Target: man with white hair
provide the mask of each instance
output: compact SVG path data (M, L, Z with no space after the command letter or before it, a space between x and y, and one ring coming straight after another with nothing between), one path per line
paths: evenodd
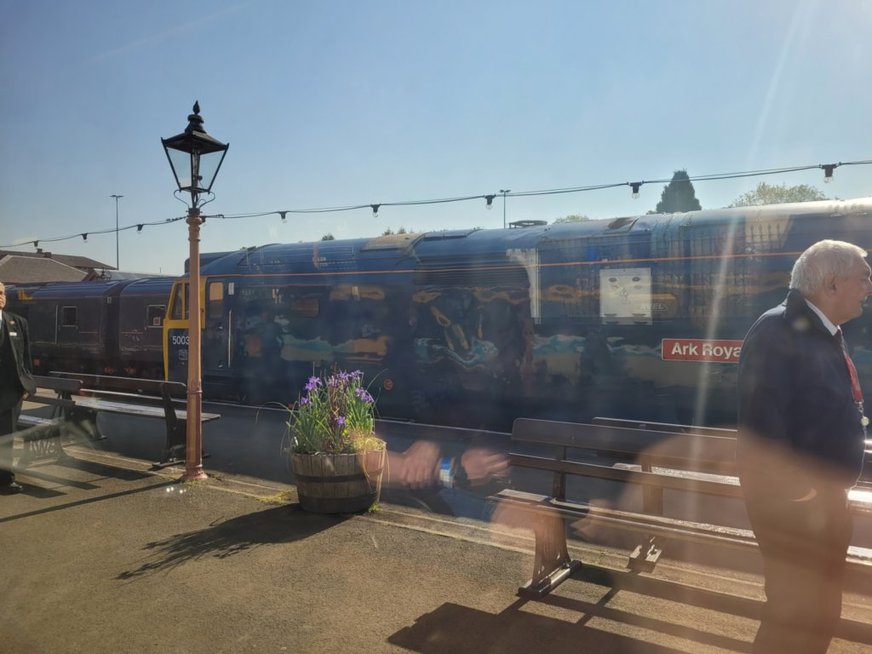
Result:
M840 326L862 314L865 300L872 292L872 271L866 261L867 251L844 241L824 240L810 246L796 261L791 274L789 293L784 303L764 313L749 330L742 347L738 376L739 404L738 467L748 515L763 557L767 601L752 652L822 653L827 650L840 617L845 560L853 529L846 493L857 481L863 465L865 432L868 421L863 410L863 398L856 370L845 345Z

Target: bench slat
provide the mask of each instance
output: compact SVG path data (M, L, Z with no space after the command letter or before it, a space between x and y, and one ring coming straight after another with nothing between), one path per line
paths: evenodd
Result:
M82 388L82 381L75 379L66 379L60 378L35 375L33 377L38 388L50 390L60 393L71 394L76 393Z
M513 443L526 443L574 448L612 454L636 457L646 454L664 461L671 459L689 461L697 468L726 470L734 466L736 442L734 438L722 436L637 430L630 428L519 418L514 421L511 438ZM688 459L687 452L693 452L693 459Z
M534 456L511 453L509 457L510 465L515 466L560 473L577 475L621 482L627 482L674 490L700 493L735 498L742 498L741 489L734 478L726 478L722 481L714 481L665 473L638 471L573 461L557 460Z
M61 424L62 420L57 418L49 418L31 415L21 414L18 418L18 423L28 426L51 425L57 425Z
M97 412L103 412L123 414L143 417L164 418L165 416L163 407L116 401L93 397L77 397L74 401L76 408L85 409ZM221 418L220 414L201 412L201 422L207 422ZM177 419L187 420L187 411L175 409Z
M74 403L71 399L60 397L37 394L32 395L28 394L23 401L27 402L68 409L73 407Z
M737 432L735 429L718 427L696 426L668 423L601 417L595 417L591 420L592 424L597 425L632 428L647 431L655 431L669 433L687 433L731 437L735 437Z

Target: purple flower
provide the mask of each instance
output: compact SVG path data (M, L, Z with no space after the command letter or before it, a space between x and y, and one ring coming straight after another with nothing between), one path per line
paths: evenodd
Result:
M361 400L366 403L370 403L374 402L373 397L369 394L367 390L361 387L356 387L355 392L356 396Z
M305 391L311 391L317 388L322 383L319 377L313 376L309 378L309 379L305 387Z
M299 403L300 406L304 406L309 404L310 402L309 398L306 396L300 398Z
M341 416L337 416L336 420L336 424L340 427L344 425L346 421L345 417Z

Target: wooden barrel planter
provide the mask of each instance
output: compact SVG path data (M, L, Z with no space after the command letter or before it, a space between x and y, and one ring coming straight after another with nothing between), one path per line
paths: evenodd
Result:
M299 501L303 510L319 513L354 513L367 510L379 499L382 476L386 458L386 449L354 454L303 454L291 453L291 468L296 484Z

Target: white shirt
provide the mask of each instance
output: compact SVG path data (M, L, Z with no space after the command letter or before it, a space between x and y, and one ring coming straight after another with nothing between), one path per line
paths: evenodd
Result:
M839 330L839 327L834 324L831 320L827 318L825 314L817 307L812 303L806 299L806 303L817 315L821 320L823 324L829 331L834 337Z

